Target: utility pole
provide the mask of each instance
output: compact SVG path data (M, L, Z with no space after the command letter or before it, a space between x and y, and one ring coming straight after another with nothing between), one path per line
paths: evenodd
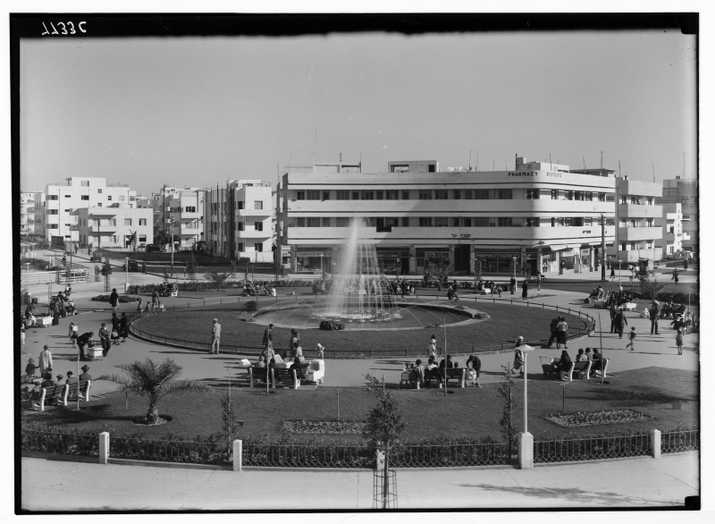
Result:
M601 222L601 281L606 282L606 255L605 232L605 223L604 216L603 212L600 216Z

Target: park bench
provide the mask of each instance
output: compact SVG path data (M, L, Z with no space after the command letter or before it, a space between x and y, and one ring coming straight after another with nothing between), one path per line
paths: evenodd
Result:
M267 373L268 369L267 367L260 367L252 366L247 368L249 376L249 386L254 388L254 384L258 382L266 383L268 375Z
M593 361L591 368L591 374L601 376L601 378L606 378L607 370L609 359L607 358L601 358L601 359Z
M448 386L451 381L455 382L460 388L464 388L466 380L466 368L447 368L446 373L446 385ZM441 387L445 380L445 373L444 369L436 368L430 372L426 372L424 382L426 386L434 382Z
M589 381L592 362L588 360L583 360L578 362L573 362L570 370L568 374L568 381L572 382L575 375L578 378L583 378Z
M53 405L66 405L67 395L68 392L66 383L61 385L57 385L41 388L39 407L40 411L44 411L46 406Z
M295 369L281 368L272 368L272 379L273 387L282 386L289 387L293 389L298 389L300 386L300 378L298 377Z
M67 385L68 387L65 399L65 404L71 401L75 401L79 398L80 401L89 402L90 398L90 392L92 381L90 380L83 380L79 382L74 381Z

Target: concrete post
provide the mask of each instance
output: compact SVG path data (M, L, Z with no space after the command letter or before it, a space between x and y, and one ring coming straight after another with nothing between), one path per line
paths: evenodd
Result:
M110 451L110 434L107 432L100 432L99 435L99 464L108 464L109 455Z
M235 439L233 442L233 471L242 471L242 439Z
M519 433L519 447L518 451L519 469L533 469L534 461L533 459L534 455L534 444L533 435L527 432Z
M661 454L661 433L659 429L654 429L650 431L651 441L651 455L656 459L660 458Z

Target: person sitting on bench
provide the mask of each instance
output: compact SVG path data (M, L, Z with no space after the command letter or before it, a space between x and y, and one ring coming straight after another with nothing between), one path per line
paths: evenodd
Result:
M81 367L82 372L79 376L79 381L81 382L85 382L92 379L91 375L88 372L90 368L86 364Z
M558 367L562 381L568 378L568 374L571 369L573 363L567 351L563 350L560 358L558 363Z
M467 360L466 365L467 370L466 373L466 381L467 385L474 385L481 388L479 381L479 377L481 366L481 361L478 356L474 355L470 355Z

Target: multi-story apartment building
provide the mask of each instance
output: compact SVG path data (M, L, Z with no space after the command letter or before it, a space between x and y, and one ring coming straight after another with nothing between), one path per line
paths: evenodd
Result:
M662 259L662 248L655 246L662 238L663 231L662 224L657 223L662 217L663 210L661 205L656 204L656 200L662 196L662 185L657 182L649 182L631 179L627 176L616 178L616 192L617 196L616 217L617 222L616 241L609 254L620 262L635 263L647 259L650 265L655 261Z
M142 249L153 242L153 235L152 208L139 208L126 204L114 203L109 206L99 206L78 209L75 213L80 246L89 246L94 249L101 248ZM136 244L132 241L135 234Z
M79 231L76 211L82 209L111 206L116 203L131 207L135 207L136 192L125 185L107 185L106 178L96 177L70 177L64 185L54 184L48 185L46 189L46 238L51 244L60 245L70 242L79 243Z
M684 179L677 175L674 179L668 179L663 181L663 194L659 202L663 204L681 204L682 212L683 237L682 246L683 249L695 249L697 252L698 232L698 193L697 180L691 179Z
M45 237L45 194L42 192L22 192L20 195L20 234L24 236L30 236Z
M164 186L161 192L152 194L150 203L155 212L153 216L155 230L164 232L169 236L173 236L175 249L180 250L194 249L197 243L204 240L204 210L206 190L196 187L187 186L182 188L170 186Z
M656 224L663 228L662 239L656 241L656 246L662 249L664 256L672 256L682 251L683 247L683 242L690 240L688 233L684 233L683 228L683 217L681 203L662 204L663 212L663 217L656 220Z
M224 187L218 186L207 190L206 199L206 211L207 215L205 236L210 253L236 261L243 257L253 262L273 262L274 228L274 212L271 185L258 180L229 181Z
M320 269L321 265L333 271L351 220L358 219L362 222L361 241L375 244L380 265L385 272L417 274L442 268L452 274L511 273L515 268L519 274L552 273L567 269L597 268L603 232L606 245L614 241L615 179L611 170L572 170L568 166L542 162L525 162L517 156L514 169L502 171L440 171L436 161L389 162L387 172L364 174L360 165L328 164L289 168L282 177L277 193L278 223L278 242L290 252L282 259L294 271Z

